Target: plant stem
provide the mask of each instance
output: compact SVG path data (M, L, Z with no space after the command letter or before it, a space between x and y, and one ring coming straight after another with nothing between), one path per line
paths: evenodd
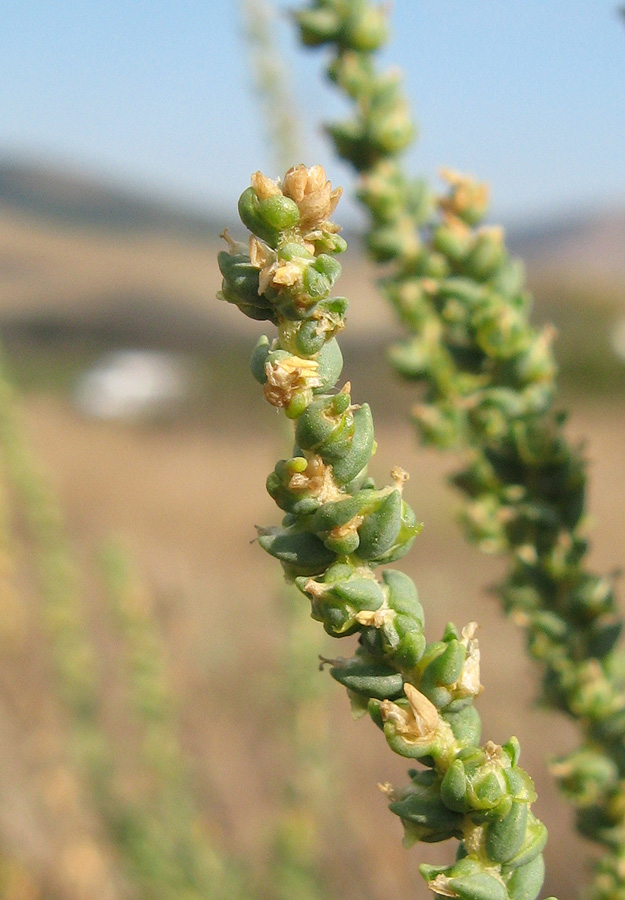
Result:
M610 848L598 867L594 897L598 900L625 896L625 655L614 648L622 627L615 602L612 577L600 576L588 569L585 506L586 466L581 449L571 446L564 433L565 415L554 411L556 368L551 350L553 329L534 330L528 321L532 299L525 288L522 268L506 251L502 229L481 227L488 205L487 187L455 172L443 172L450 190L435 198L424 183L406 176L399 158L416 134L398 73L378 73L373 54L387 39L386 13L380 6L359 0L317 0L295 14L305 45L328 45L334 52L327 71L331 80L354 102L354 117L327 128L338 153L360 173L358 196L371 215L366 245L374 259L389 266L381 287L412 338L392 350L391 359L400 374L425 385L425 395L413 413L422 440L438 447L465 450L465 466L451 478L467 499L462 516L468 538L486 552L507 553L510 569L497 589L505 610L526 630L529 653L543 665L543 701L573 717L580 729L580 747L552 766L563 791L576 807L579 831Z
M353 658L329 660L332 675L348 689L355 714L368 714L383 731L391 750L423 764L403 792L389 788L390 809L402 818L408 842L458 839L456 863L443 867L421 866L422 873L434 893L471 900L535 900L545 872L541 854L547 831L528 809L535 796L530 777L518 765L519 746L514 737L502 747L489 742L479 747L480 721L472 700L481 692L475 622L460 631L448 624L441 641L426 644L423 612L413 582L401 572L387 569L378 581L373 569L398 559L408 551L421 527L401 494L408 475L398 467L392 470L392 484L378 490L366 467L376 447L369 405L353 405L349 382L335 393L343 362L335 336L343 329L347 300L329 296L341 268L334 256L347 247L330 218L341 192L333 190L320 166L296 166L278 183L257 172L239 202L240 217L252 234L248 249L225 235L230 249L220 254L219 265L224 278L220 298L238 306L249 318L272 321L277 327L277 338L260 337L252 358L252 373L263 386L265 398L295 423L294 457L279 461L267 481L268 491L286 515L280 527L259 529L259 545L282 563L286 575L311 602L312 614L333 637L359 634L359 646Z

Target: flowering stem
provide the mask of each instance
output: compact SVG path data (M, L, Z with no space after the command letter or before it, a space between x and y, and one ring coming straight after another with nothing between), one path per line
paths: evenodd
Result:
M611 579L588 569L585 510L586 464L579 448L571 446L564 433L565 415L554 410L556 368L552 353L553 329L535 330L528 322L532 299L525 288L522 266L508 255L502 229L482 226L488 203L487 187L450 170L443 173L450 190L436 198L424 183L407 177L398 158L416 133L398 73L378 73L373 54L389 36L384 8L362 0L316 0L295 14L303 44L330 46L334 53L327 69L330 79L354 102L354 116L327 128L338 153L360 173L358 195L371 217L366 240L371 256L389 266L382 288L411 337L392 351L391 358L400 374L425 386L425 396L413 413L422 440L441 448L465 449L465 465L451 479L467 498L462 517L467 536L485 552L507 554L509 571L497 589L505 610L526 630L529 653L543 665L543 702L570 715L580 727L580 747L552 767L562 789L576 807L579 831L610 848L598 867L594 897L598 900L625 896L625 656L614 648L621 630Z
M321 167L297 166L278 183L257 172L239 202L240 217L252 234L247 248L226 236L230 248L218 256L224 284L218 297L232 303L253 319L271 321L277 328L277 338L260 337L252 358L252 373L263 386L265 398L294 422L295 446L293 457L279 461L267 481L268 491L285 515L281 526L259 529L259 545L282 563L286 576L310 600L312 614L334 638L358 633L359 645L354 657L328 660L332 676L347 688L355 714L370 715L396 753L421 763L401 792L389 787L390 807L404 822L407 842L458 839L456 862L448 866L421 866L422 874L435 894L469 900L535 900L545 875L542 854L547 831L529 810L535 795L530 777L518 766L519 746L515 737L502 746L490 742L479 746L481 724L472 700L481 692L475 622L460 630L449 623L441 640L428 644L424 635L424 615L413 581L400 571L386 568L379 580L373 570L406 554L421 527L402 493L408 474L398 467L392 471L392 484L378 489L366 471L375 447L372 416L368 404L353 404L349 382L336 391L343 363L336 337L344 326L347 300L329 294L342 269L335 256L347 247L330 218L341 192L332 189Z

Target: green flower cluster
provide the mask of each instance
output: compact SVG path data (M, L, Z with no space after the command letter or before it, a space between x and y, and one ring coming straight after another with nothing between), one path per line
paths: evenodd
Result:
M466 466L451 479L467 498L462 517L468 537L486 551L508 553L510 570L498 589L505 609L526 629L530 653L544 665L543 700L576 719L582 733L582 747L554 765L554 772L567 796L576 804L580 831L611 848L598 870L595 898L625 899L625 657L614 649L623 624L617 616L612 580L588 571L584 512L586 481L585 462L579 449L571 446L564 433L565 415L553 412L556 368L551 349L553 330L536 331L528 322L531 304L521 264L509 257L501 229L481 225L488 207L488 188L453 171L442 172L450 189L436 198L423 182L406 177L398 158L415 131L398 74L378 73L372 56L386 38L387 26L379 21L376 41L357 46L350 36L355 17L370 22L383 16L382 7L362 0L316 0L295 15L305 45L330 45L333 51L327 74L355 104L352 118L328 128L338 153L360 172L358 195L371 217L366 243L373 258L391 266L382 288L412 337L392 351L392 361L401 374L424 385L425 395L413 412L422 440L438 447L469 449Z
M543 849L547 831L529 810L535 795L530 777L518 766L519 746L514 738L502 747L490 742L480 748L480 719L472 701L481 692L475 622L460 631L448 624L442 640L428 644L424 634L424 615L413 581L400 571L386 569L379 580L373 570L406 554L420 529L413 512L401 495L407 475L400 467L392 471L392 485L377 488L366 467L376 447L370 407L352 403L349 383L336 390L343 363L335 336L343 328L347 301L329 295L341 268L333 255L346 247L329 218L341 193L332 189L321 167L297 166L276 183L257 172L240 202L241 219L252 233L247 252L227 236L230 247L218 257L224 283L219 297L236 305L251 318L271 320L277 327L276 339L260 338L250 364L267 400L294 421L295 445L292 457L279 461L267 481L267 490L285 514L280 527L259 530L259 544L282 563L287 576L310 601L312 614L332 636L360 635L354 658L329 660L332 676L346 687L356 714L369 714L396 753L422 763L402 792L389 788L390 807L404 822L407 842L459 840L456 862L446 867L422 866L422 873L435 894L473 900L536 900L544 877Z

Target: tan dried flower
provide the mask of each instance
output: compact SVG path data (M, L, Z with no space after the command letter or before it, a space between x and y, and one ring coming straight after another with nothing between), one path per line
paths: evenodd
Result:
M435 879L430 882L428 886L436 895L452 898L456 898L460 896L450 885L450 879L441 872Z
M490 189L486 183L479 182L471 176L460 173L452 169L445 168L440 171L440 175L451 187L450 193L446 196L439 199L439 205L442 210L453 216L463 217L467 212L471 212L478 220L486 212L490 198Z
M273 363L268 362L265 368L266 380L263 390L265 397L270 404L279 408L287 406L297 392L318 387L321 383L318 373L318 364L316 360L305 359L295 356L291 356L283 360Z
M476 622L471 622L463 628L461 642L467 649L467 653L460 677L454 686L460 696L477 696L484 690L480 682L480 652L477 640L475 636L478 626Z
M331 466L326 465L321 457L315 454L308 460L308 464L304 472L298 472L292 475L289 481L289 489L295 491L308 491L319 499L321 503L342 499L344 495L334 480Z
M318 165L308 168L302 164L290 169L285 176L283 186L283 193L297 204L300 211L300 227L303 233L317 228L327 221L334 211L342 194L342 188L333 189L322 166ZM338 230L336 226L329 230Z
M257 170L251 177L251 184L259 200L264 200L282 193L279 183L266 176L261 172Z
M263 242L259 240L256 236L252 235L249 241L249 254L251 264L260 270L259 283L259 294L264 293L269 286L279 287L284 286L292 286L300 280L309 261L304 259L298 259L286 261L281 261L276 253Z
M405 709L392 701L384 700L379 707L383 722L392 721L397 733L406 740L415 743L426 743L434 739L441 725L441 720L436 706L416 688L407 682L404 686L404 691L409 703L409 709Z

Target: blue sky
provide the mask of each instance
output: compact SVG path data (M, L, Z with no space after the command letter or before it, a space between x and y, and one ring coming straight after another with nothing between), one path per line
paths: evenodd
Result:
M4 0L0 46L0 153L14 157L44 158L203 209L232 205L256 168L271 169L271 154L264 139L264 122L249 87L251 82L238 0ZM407 161L414 172L433 176L442 164L472 172L492 182L494 214L509 220L568 212L590 206L625 204L625 27L616 14L617 0L394 0L394 36L383 62L402 66L422 137ZM277 26L277 44L292 72L292 83L304 129L307 164L323 161L335 183L349 184L350 173L334 162L319 128L321 120L341 115L342 104L321 78L322 52L298 53L286 16ZM277 0L282 10L295 4Z

